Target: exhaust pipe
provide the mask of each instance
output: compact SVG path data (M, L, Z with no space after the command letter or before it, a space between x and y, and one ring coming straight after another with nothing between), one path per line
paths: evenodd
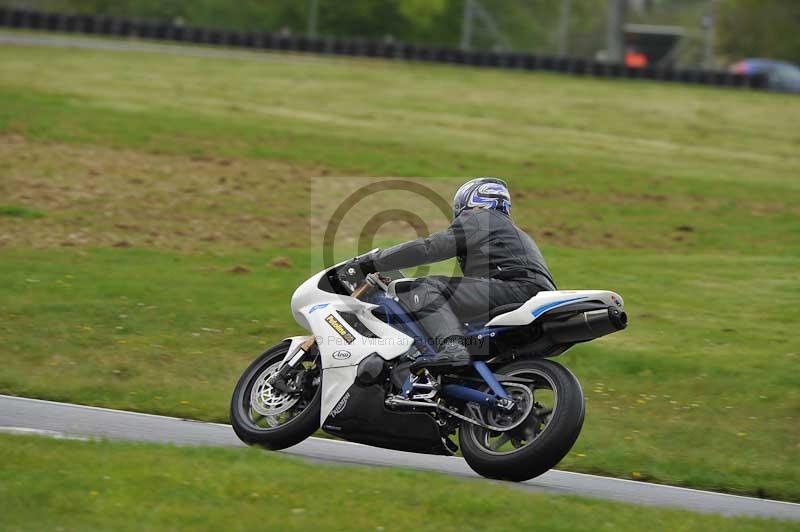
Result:
M627 316L625 312L615 308L604 309L584 312L575 315L562 321L545 322L542 326L543 335L548 337L558 344L573 343L587 341L604 336L623 329L627 328Z

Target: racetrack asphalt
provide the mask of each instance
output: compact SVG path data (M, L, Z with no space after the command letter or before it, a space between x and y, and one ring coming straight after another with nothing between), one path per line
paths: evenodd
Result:
M204 422L147 414L0 395L0 432L6 432L61 437L84 437L184 445L201 445L231 447L243 446L229 425ZM699 512L764 517L787 520L800 520L800 504L732 495L555 470L523 483L507 485L534 491L582 496L645 505L678 508ZM434 472L485 481L470 469L462 458L425 455L376 448L352 443L320 438L310 438L300 444L280 452L306 459L325 462L369 466L399 467Z

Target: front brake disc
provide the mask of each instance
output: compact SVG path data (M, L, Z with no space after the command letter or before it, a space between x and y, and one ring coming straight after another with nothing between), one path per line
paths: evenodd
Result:
M264 370L255 383L251 391L250 404L253 409L258 413L264 416L275 416L291 409L300 399L300 395L292 395L281 393L266 382L278 371L281 362L277 362Z

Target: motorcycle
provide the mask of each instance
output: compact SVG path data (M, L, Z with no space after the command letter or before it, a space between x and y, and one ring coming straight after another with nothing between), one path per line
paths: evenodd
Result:
M244 371L233 392L229 420L241 441L276 451L296 445L320 429L337 438L378 447L426 454L453 455L459 450L470 467L485 477L515 481L529 480L551 469L570 451L581 430L585 413L582 387L571 371L550 359L577 345L627 328L623 299L615 292L598 290L542 291L524 303L496 307L477 323L465 324L465 337L472 356L469 365L433 373L427 370L411 371L414 360L434 354L432 344L396 295L414 279L403 278L401 271L363 275L353 271L343 272L343 262L312 276L295 291L290 305L296 322L312 335L290 337L263 353Z

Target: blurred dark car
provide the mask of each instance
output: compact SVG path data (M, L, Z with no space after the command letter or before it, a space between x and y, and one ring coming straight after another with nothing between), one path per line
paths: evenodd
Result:
M781 61L765 59L745 59L731 66L731 71L739 74L752 75L762 74L766 76L768 87L771 90L786 92L800 93L800 68L793 64Z

